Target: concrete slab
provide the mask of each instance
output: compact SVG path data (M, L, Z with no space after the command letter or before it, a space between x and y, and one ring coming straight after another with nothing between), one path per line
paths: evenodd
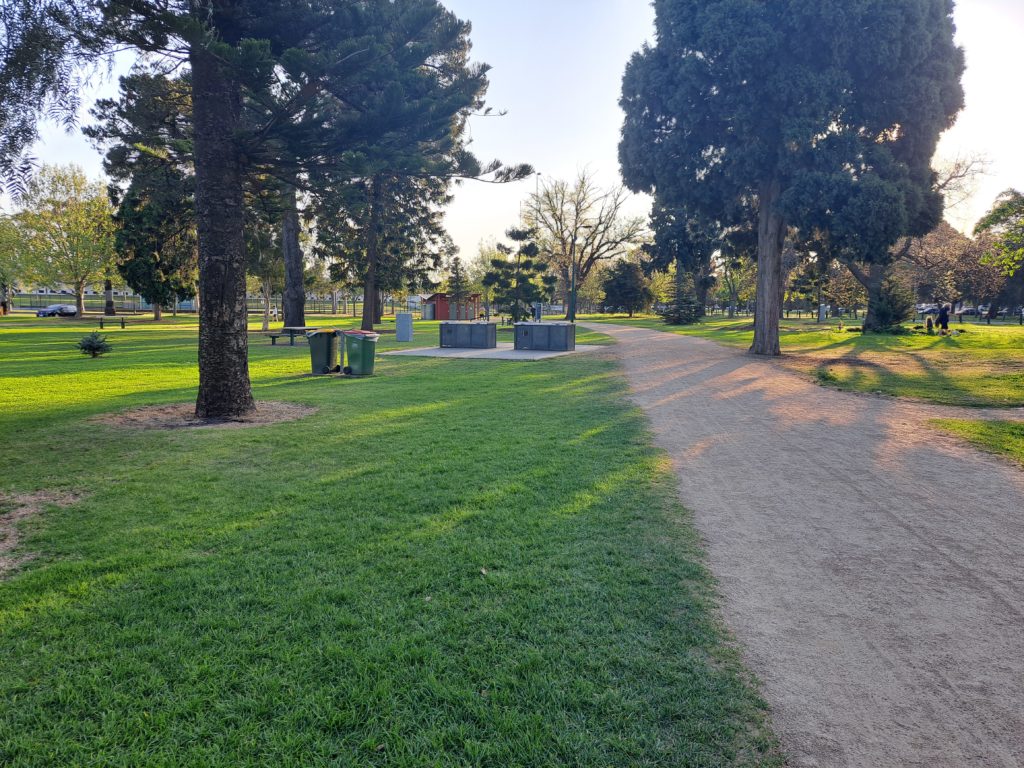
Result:
M492 360L511 361L539 361L574 354L593 352L608 347L597 345L577 345L575 351L561 352L525 350L515 350L513 343L499 343L496 349L423 348L393 351L382 353L383 356L397 356Z

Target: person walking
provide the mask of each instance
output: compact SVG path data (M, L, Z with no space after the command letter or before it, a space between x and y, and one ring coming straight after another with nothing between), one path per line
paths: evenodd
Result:
M949 331L950 305L944 304L939 308L938 318L937 318L940 329L940 335L948 335Z

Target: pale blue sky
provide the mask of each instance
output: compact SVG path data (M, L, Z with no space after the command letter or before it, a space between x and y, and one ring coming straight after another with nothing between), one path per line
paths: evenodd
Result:
M543 175L570 178L580 169L589 168L607 185L618 183L617 142L622 118L617 105L621 75L629 55L653 35L653 11L645 0L520 0L511 3L492 0L444 0L457 15L473 22L473 57L492 66L488 105L509 112L504 117L482 118L472 122L473 148L481 158L532 163ZM968 107L940 147L941 156L981 153L991 159L990 174L979 185L974 199L950 216L963 228L981 216L1001 190L1013 186L1024 189L1024 103L1016 95L1016 70L1024 37L1024 0L960 0L957 11L959 41L966 49L969 67L965 80ZM517 220L521 202L534 186L533 179L503 188L469 182L460 189L448 213L448 225L464 256L472 256L480 240L499 236ZM93 175L100 175L100 159L84 139L48 125L36 155L46 162L77 162ZM637 198L632 209L645 214L648 201ZM112 82L93 89L107 95L116 89Z

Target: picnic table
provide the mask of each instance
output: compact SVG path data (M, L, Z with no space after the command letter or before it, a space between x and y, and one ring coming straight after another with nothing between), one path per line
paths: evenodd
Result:
M305 326L301 327L284 327L278 332L269 332L272 345L276 345L276 342L279 337L287 335L289 338L289 346L295 346L295 340L296 336L303 335L309 331L317 330L320 326Z

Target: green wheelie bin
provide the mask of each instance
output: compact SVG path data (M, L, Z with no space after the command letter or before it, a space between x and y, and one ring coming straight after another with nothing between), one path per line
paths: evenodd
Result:
M317 329L306 333L311 357L311 367L313 375L323 375L340 372L341 368L339 361L340 346L339 333L336 329Z
M380 334L368 331L355 330L344 332L345 342L345 349L347 356L347 366L343 369L346 374L354 376L373 376L376 346Z

